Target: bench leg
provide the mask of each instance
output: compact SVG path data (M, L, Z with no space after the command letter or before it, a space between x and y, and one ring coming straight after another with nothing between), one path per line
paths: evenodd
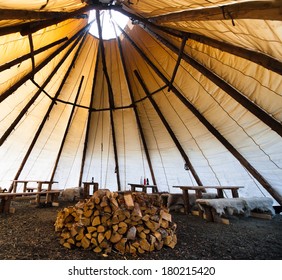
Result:
M217 189L217 192L218 198L224 198L224 194L222 189Z
M231 190L233 198L238 198L239 197L238 190L237 189L233 189Z
M215 221L214 220L214 214L212 210L213 210L212 207L209 206L204 204L201 204L201 206L199 206L199 212L200 217L204 218L204 213L205 215L205 217L206 221L211 222Z
M12 197L4 197L1 199L0 208L0 213L2 213L6 214L10 212L10 208Z

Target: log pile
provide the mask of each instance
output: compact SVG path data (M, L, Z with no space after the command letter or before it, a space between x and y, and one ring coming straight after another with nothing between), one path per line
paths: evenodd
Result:
M76 247L80 247L84 249L90 249L97 253L107 254L114 250L122 254L132 254L134 255L161 249L164 245L173 249L177 242L176 229L176 224L172 222L172 217L168 212L167 208L163 207L159 196L150 194L134 192L135 193L128 192L120 193L107 190L98 190L89 199L63 209L59 211L54 225L60 239L60 244L70 249Z

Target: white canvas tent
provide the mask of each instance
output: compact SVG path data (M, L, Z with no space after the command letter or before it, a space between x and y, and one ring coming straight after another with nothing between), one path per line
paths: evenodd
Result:
M28 1L14 0L0 1L0 183L1 187L10 188L12 180L56 180L61 189L78 186L94 177L101 187L113 190L126 190L129 183L139 183L141 176L158 185L160 191L176 192L172 185L242 185L246 187L240 191L243 196L271 196L278 205L282 203L282 7L281 1L180 0L176 1L141 0L107 1L56 0ZM112 28L121 34L110 40L102 40L104 13L115 10L129 17L127 26L122 29L113 18ZM98 36L89 33L90 26L97 24ZM95 16L92 22L88 23L89 10L94 10Z

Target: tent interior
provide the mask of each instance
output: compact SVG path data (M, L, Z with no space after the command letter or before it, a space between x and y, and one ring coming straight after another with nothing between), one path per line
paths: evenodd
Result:
M207 186L244 186L239 196L272 197L275 205L282 204L282 6L281 0L272 1L191 0L40 0L36 1L0 0L0 159L0 187L11 190L12 180L53 180L58 182L58 188L63 189L77 187L94 178L100 187L113 191L130 189L128 183L137 183L146 178L162 192L179 192L174 185ZM126 18L126 24L120 20L119 14Z

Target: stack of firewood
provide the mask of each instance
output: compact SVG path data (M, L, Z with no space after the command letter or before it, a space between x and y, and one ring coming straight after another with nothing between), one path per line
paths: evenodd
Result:
M102 253L107 254L114 250L122 254L128 253L135 254L149 252L155 250L159 250L164 246L168 246L174 248L177 242L176 231L176 224L172 222L172 217L168 212L167 208L163 207L159 196L155 195L135 192L134 193L128 192L111 192L108 190L97 190L90 199L79 202L76 205L65 208L58 212L55 224L55 230L58 234L60 238L60 244L68 248L81 247L85 249L90 249L97 253Z

